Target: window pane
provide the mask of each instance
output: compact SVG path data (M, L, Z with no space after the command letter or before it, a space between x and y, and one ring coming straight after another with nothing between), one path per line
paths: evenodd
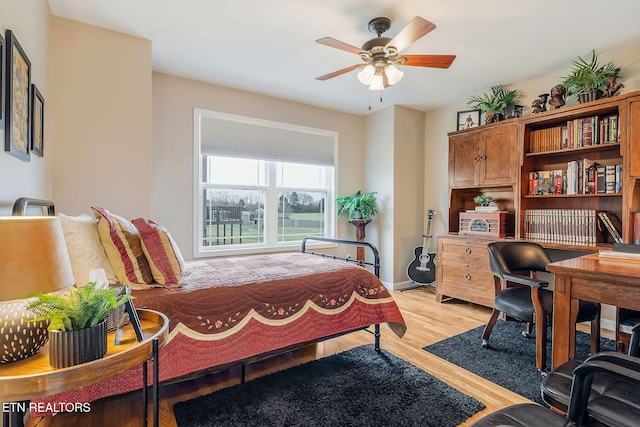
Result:
M264 243L264 214L265 192L262 190L210 189L204 189L203 196L203 205L204 209L203 216L203 235L202 246L206 247L219 245Z
M325 182L323 173L326 168L322 166L291 163L277 163L277 187L316 188L325 188Z
M264 161L252 159L244 159L227 157L209 156L204 156L208 159L205 163L206 171L203 171L203 178L205 183L212 183L226 185L264 185L265 174L264 172L265 168Z
M319 236L324 236L325 222L325 202L327 197L327 193L323 191L311 192L297 192L278 192L278 242L299 241L308 235Z

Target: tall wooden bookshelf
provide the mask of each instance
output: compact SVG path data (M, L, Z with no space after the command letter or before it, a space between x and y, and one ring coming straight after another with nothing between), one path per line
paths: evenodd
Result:
M449 231L438 245L438 301L448 296L470 301L491 302L493 289L483 285L480 275L490 274L488 259L470 258L472 254L478 255L490 240L458 233L460 213L475 208L473 198L479 194L493 195L499 209L513 213L516 220L512 239L536 241L547 247L570 254L594 252L600 249L609 249L614 241L599 219L598 213L603 212L616 219L621 242L633 243L633 212L640 212L640 91L586 103L570 106L478 127L449 133ZM567 179L570 162L573 177L579 162L606 167L618 174L611 191L607 191L605 175L604 192L590 185L586 191L583 183L577 184L573 191L567 191L566 182L561 190L538 194L546 189L544 185L536 190L531 181L533 172L558 171ZM531 233L531 214L546 215L544 234ZM580 237L572 240L566 237L580 232ZM461 244L461 251L450 251ZM606 137L604 126L607 119Z

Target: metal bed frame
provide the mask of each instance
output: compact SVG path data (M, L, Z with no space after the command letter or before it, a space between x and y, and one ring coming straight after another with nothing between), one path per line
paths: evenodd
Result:
M363 267L368 266L373 267L374 273L380 279L380 266L379 251L373 244L366 242L341 239L312 236L307 236L302 240L301 252L345 261L357 264ZM349 256L345 257L307 250L307 242L312 240L324 242L349 245L363 247L371 251L373 258L373 262L369 261L354 259ZM374 335L374 343L375 351L380 352L380 324L375 324L372 332L368 327L363 329L365 331Z

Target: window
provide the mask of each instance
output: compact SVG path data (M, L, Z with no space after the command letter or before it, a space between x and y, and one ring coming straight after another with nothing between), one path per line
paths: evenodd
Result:
M195 110L196 147L198 171L195 186L195 234L194 256L243 252L260 252L298 246L303 237L309 235L330 237L334 235L334 177L333 156L335 133L219 113Z

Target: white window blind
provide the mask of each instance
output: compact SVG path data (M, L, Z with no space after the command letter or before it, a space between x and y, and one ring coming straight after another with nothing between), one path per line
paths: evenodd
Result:
M262 160L310 164L324 166L334 166L334 155L337 133L331 131L316 129L222 113L200 114L200 149L202 154L232 157L250 158Z

